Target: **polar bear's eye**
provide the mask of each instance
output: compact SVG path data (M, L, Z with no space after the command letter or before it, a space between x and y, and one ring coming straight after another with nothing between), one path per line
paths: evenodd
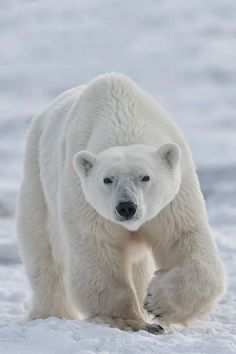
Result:
M144 175L146 176L143 176L141 180L142 182L146 182L150 180L150 177L148 175Z
M112 179L108 178L104 178L103 182L105 183L103 184L111 184L112 183Z

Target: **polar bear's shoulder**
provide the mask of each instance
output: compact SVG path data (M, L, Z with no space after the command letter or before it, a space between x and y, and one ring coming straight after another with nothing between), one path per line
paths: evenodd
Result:
M86 87L85 85L80 85L65 91L54 99L51 103L46 109L47 111L56 107L57 108L69 106L70 107L73 102L74 101L78 99Z

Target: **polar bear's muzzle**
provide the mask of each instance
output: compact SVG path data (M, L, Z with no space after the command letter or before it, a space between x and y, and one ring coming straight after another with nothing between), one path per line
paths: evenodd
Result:
M129 177L127 178L120 178L118 182L116 187L113 191L113 216L116 221L124 223L129 222L129 225L141 218L142 212L141 214L139 198L136 197L139 195L135 182Z

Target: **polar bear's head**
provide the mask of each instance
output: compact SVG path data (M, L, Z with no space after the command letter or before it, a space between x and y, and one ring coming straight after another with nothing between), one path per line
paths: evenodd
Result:
M154 217L168 204L173 200L179 189L181 177L179 165L181 153L179 147L175 144L168 143L162 146L158 151L147 145L134 145L113 147L105 150L96 155L87 151L78 152L73 159L73 166L80 179L84 195L87 201L101 216L112 221L120 224L129 230L134 231L146 222Z

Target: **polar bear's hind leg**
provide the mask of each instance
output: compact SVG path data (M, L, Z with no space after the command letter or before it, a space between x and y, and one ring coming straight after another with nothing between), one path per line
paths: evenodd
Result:
M38 147L39 141L39 130L36 125L39 122L35 121L33 126L29 135L25 158L24 178L20 193L17 217L17 231L20 249L23 260L25 264L33 293L32 306L29 316L32 319L54 316L62 318L75 318L76 315L69 304L66 295L63 282L63 269L55 263L53 258L47 229L48 211L39 175Z

